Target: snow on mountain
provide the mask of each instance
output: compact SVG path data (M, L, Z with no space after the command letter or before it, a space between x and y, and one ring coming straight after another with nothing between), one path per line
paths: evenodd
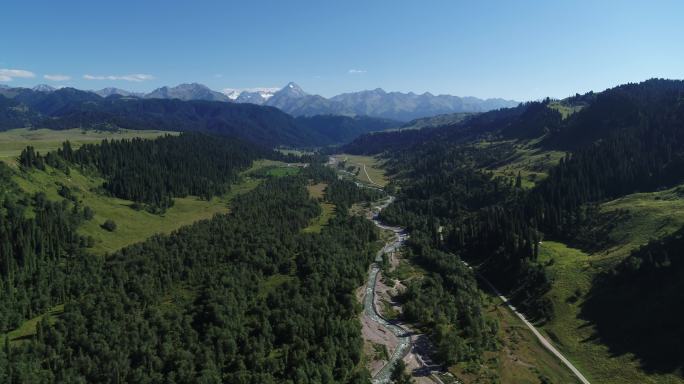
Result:
M39 92L52 92L56 90L56 88L46 84L40 84L33 87L32 90Z
M254 88L249 88L241 89L227 88L220 91L231 100L242 103L263 104L275 94L281 88L267 87L258 87Z

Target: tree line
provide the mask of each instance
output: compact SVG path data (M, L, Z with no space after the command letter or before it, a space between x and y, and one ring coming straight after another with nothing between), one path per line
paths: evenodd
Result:
M78 167L85 172L91 171L104 178L103 188L113 196L133 201L147 207L152 211L162 211L173 205L173 198L194 195L206 199L227 193L231 184L238 180L239 172L250 166L254 159L276 155L260 148L235 139L216 137L200 134L187 133L179 136L169 135L152 140L141 139L105 140L97 144L86 144L76 149L67 141L55 152L42 156L30 146L23 150L19 157L19 162L22 166L44 169L45 164L67 171L70 166Z

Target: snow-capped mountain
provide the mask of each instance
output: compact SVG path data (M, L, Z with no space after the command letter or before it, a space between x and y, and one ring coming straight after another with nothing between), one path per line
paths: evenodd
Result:
M249 103L262 105L278 91L281 90L278 88L261 87L259 88L235 89L231 88L222 89L222 93L226 95L230 99L236 102L243 103Z
M218 101L263 105L275 107L293 116L337 115L350 116L367 116L402 121L406 121L445 114L486 112L494 109L514 107L519 102L502 99L481 99L473 97L463 97L448 95L436 95L426 92L421 94L396 92L387 92L381 88L341 94L329 98L305 92L297 83L290 82L283 88L266 87L237 89L227 88L218 93L204 85L196 83L178 85L174 87L162 87L146 94L132 92L116 88L106 88L92 92L102 97L117 95L128 97ZM38 85L32 89L38 92L54 92L55 88L48 85ZM6 94L13 89L2 89Z
M225 95L231 100L233 100L233 101L237 99L243 91L242 90L226 88L227 89L223 89L221 92Z
M56 88L46 84L40 84L35 86L31 89L34 91L41 92L52 92L56 90Z
M436 95L426 92L422 94L395 92L387 92L380 88L342 94L329 98L307 93L295 83L289 83L266 101L264 105L276 107L294 116L335 115L360 116L369 116L404 121L408 121L418 118L445 114L465 112L484 112L495 109L513 107L517 105L516 101L500 99L481 99L473 97L461 97L449 95Z

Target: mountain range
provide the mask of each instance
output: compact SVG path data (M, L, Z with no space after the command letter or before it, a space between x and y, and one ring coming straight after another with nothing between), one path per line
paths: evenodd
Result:
M281 89L279 88L260 88L238 89L227 88L220 91L233 101L241 103L249 103L262 105L277 92Z
M515 107L519 102L499 98L489 99L481 99L473 97L462 97L447 95L434 95L427 92L422 94L394 92L387 92L381 88L357 92L345 93L328 98L306 92L296 84L291 82L282 88L256 88L241 90L228 88L219 92L197 83L181 84L174 87L165 86L148 93L138 93L116 88L107 88L93 92L103 97L114 95L129 97L215 101L256 104L275 107L294 116L334 115L353 116L368 116L407 122L411 120L443 114L462 113L476 113L505 108ZM50 92L56 90L50 86L40 85L33 90L44 92Z
M60 129L77 128L111 130L120 128L142 130L153 129L171 131L199 131L225 136L236 136L263 146L317 146L343 144L362 134L396 127L397 121L367 117L336 116L294 117L274 107L251 104L204 100L182 100L178 98L147 98L121 95L114 89L108 92L109 96L103 97L94 92L65 88L55 90L19 88L0 88L0 131L16 128L33 127ZM175 94L173 89L166 94ZM213 97L206 92L204 97Z
M342 94L329 98L318 95L309 94L296 84L291 82L281 89L265 97L260 93L247 93L248 97L243 98L242 94L234 100L238 102L248 102L276 107L294 116L307 116L331 114L335 115L358 116L369 116L404 121L444 114L468 112L485 112L497 109L514 107L520 103L515 101L502 99L481 99L473 97L462 97L447 95L433 95L427 92L422 94L394 92L387 92L380 88L369 90Z
M121 89L119 88L109 87L93 92L102 97L106 97L114 95L118 95L126 97L144 97L144 93L137 92L133 92Z
M229 102L230 100L228 96L222 93L212 90L202 84L194 83L189 84L183 84L173 87L164 86L144 95L144 98L177 99L188 101L189 100L222 101L225 102Z

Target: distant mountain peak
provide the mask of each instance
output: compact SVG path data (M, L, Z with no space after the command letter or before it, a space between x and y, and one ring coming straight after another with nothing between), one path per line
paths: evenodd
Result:
M291 96L295 96L302 97L308 95L299 85L293 82L289 82L288 84L279 91L277 92L282 92L287 94Z
M165 86L157 89L143 96L147 98L178 99L183 100L196 100L219 101L230 101L231 99L223 93L217 92L202 84L196 83L183 83L173 87Z
M104 98L114 95L117 95L125 97L142 97L144 93L139 93L126 90L114 87L109 87L93 92Z
M173 88L180 89L195 89L210 90L208 89L210 88L205 85L198 83L195 82L191 83L182 83Z
M46 84L40 84L35 86L31 89L34 91L41 92L52 92L56 90L56 88Z
M435 95L429 92L418 94L411 92L405 93L394 91L387 92L382 88L378 88L346 93L328 98L315 94L306 93L296 82L288 82L283 88L226 88L218 92L211 89L203 84L192 82L171 86L163 86L146 94L136 93L116 88L107 88L92 92L102 97L117 95L125 97L137 97L167 99L220 101L272 106L294 116L334 115L351 116L365 116L404 121L443 114L466 112L484 112L489 110L517 106L517 102L500 99L490 99L484 100L473 97L461 97L441 94ZM45 92L55 92L54 88L41 84L33 90ZM8 91L2 90L6 95Z

